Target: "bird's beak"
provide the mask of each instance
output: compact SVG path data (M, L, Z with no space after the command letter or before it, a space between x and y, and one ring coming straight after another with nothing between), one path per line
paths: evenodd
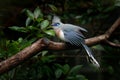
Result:
M53 24L50 25L53 26Z
M54 26L54 24L51 24L51 26Z

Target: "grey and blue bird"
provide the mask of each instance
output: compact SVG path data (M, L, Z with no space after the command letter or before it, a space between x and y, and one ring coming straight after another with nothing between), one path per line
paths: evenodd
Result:
M52 26L58 38L59 38L64 41L76 46L80 46L81 48L81 44L86 51L88 55L89 59L95 66L100 67L99 63L97 61L92 54L92 52L90 48L85 44L85 39L84 41L85 38L81 31L87 32L87 30L79 26L74 25L70 24L66 24L62 23L59 17L58 16L54 16L52 22Z

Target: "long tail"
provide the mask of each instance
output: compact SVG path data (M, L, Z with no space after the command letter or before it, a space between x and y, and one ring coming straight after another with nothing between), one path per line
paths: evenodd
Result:
M88 55L90 60L96 67L100 67L100 66L96 59L93 57L91 49L86 45L83 43L81 43L85 49Z

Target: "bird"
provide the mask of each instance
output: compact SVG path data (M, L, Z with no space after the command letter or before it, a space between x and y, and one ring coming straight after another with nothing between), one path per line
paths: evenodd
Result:
M87 30L86 29L79 26L74 25L72 24L62 23L60 18L58 16L54 15L52 21L51 25L53 29L54 30L57 37L63 41L79 47L80 46L81 48L81 44L82 45L88 55L90 62L92 62L94 66L95 64L96 67L100 67L99 63L98 62L94 57L92 53L92 51L85 43L85 37L82 33L82 31L87 32Z

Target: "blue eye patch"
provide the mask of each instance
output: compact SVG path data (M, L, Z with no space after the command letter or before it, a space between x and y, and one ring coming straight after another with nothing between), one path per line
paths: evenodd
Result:
M56 23L52 24L52 26L59 26L61 24L59 23Z

